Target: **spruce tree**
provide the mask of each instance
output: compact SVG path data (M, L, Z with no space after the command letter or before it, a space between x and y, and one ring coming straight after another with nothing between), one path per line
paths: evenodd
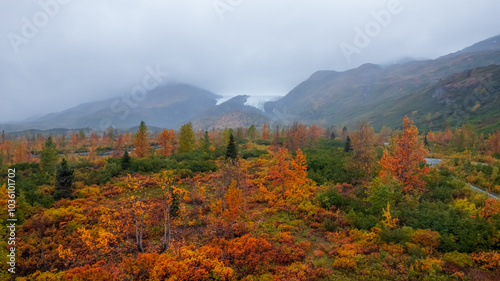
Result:
M70 168L65 158L63 158L57 170L56 179L56 185L54 197L56 200L64 198L72 198L74 190L73 182L74 178L74 169Z
M424 146L428 146L428 142L427 137L425 134L424 140L423 143L424 141Z
M237 149L236 144L234 138L232 134L230 134L226 152L226 159L230 159L234 161L237 157Z
M52 135L46 140L44 148L41 153L40 163L42 170L52 175L55 173L57 163L58 153L56 148L56 144L53 141Z
M345 146L345 152L349 152L352 148L351 147L351 140L349 136L347 136Z
M129 155L128 150L125 150L125 151L121 159L121 164L122 170L128 170L130 168L130 164L131 158Z

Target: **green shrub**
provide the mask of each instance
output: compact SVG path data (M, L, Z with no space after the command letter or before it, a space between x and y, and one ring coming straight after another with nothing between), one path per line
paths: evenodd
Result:
M459 266L464 267L472 267L473 261L471 257L467 254L465 253L461 253L457 251L452 251L454 252L449 252L444 254L443 259L446 261L451 262Z

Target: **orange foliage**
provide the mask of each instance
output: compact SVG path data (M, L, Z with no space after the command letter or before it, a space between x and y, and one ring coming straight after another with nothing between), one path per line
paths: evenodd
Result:
M434 250L438 249L439 243L440 235L437 231L433 231L429 229L417 229L413 234L411 240L413 243L418 244L424 247L430 248Z
M394 140L390 153L386 150L384 150L383 156L380 162L382 166L379 176L384 179L387 174L391 175L398 181L403 184L403 192L408 193L414 191L421 192L425 190L426 183L420 178L424 175L430 172L429 166L419 167L419 162L423 161L427 152L423 147L423 143L418 141L418 129L413 125L413 121L410 121L408 117L405 117L403 124L403 133Z
M266 124L265 123L262 127L261 139L264 140L268 140L269 138L269 134L268 129Z
M174 149L175 131L172 129L168 130L164 129L160 135L159 138L159 143L162 147L160 150L160 154L166 157L172 154Z
M480 265L481 268L486 269L496 270L500 269L500 253L491 251L493 252L486 252L472 253L471 256L473 260L476 264Z
M497 199L492 198L488 198L487 200L486 198L485 204L482 210L481 211L480 215L482 218L489 219L500 212L500 204L499 204Z

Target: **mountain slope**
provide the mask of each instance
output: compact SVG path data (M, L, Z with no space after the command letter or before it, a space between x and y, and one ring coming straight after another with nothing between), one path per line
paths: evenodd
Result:
M434 60L416 61L384 67L372 64L366 64L354 69L342 72L330 71L319 71L293 89L283 98L277 101L266 104L266 112L275 119L290 123L297 120L307 123L325 124L355 124L364 118L367 112L380 113L390 111L392 103L401 98L426 89L449 75L482 66L493 64L500 64L500 40L498 36L483 41L456 53L447 55Z
M105 129L110 126L117 128L129 128L138 124L143 120L149 125L164 128L176 128L180 125L189 121L197 114L215 105L217 100L220 96L208 91L185 84L169 84L157 88L147 93L144 99L134 99L130 97L111 99L82 104L58 113L52 113L27 123L8 125L0 125L0 129L8 131L33 129L68 128L66 129L80 128Z

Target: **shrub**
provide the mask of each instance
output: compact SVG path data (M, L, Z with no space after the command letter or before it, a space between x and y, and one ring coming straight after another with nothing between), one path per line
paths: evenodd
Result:
M445 253L443 257L444 260L455 264L462 267L472 267L473 260L472 259L467 253L459 253L458 251L454 251L454 252Z

